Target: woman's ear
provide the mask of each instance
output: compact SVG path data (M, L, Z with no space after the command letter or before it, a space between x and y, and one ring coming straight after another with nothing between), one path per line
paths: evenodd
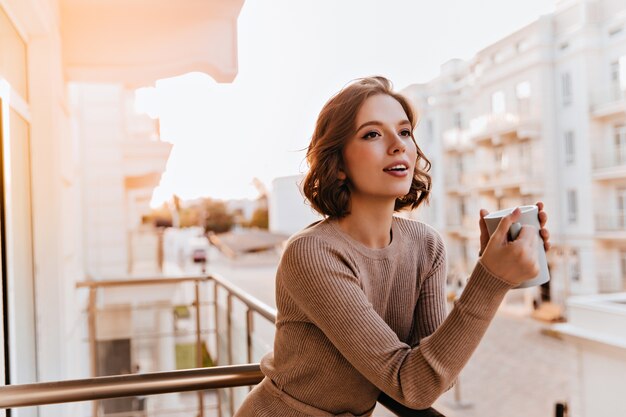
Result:
M343 170L339 170L338 175L337 173L337 178L342 181L346 179L347 177L344 171Z

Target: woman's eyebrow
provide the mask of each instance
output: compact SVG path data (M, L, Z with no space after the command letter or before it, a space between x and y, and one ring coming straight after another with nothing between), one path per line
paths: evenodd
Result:
M374 121L369 121L364 123L357 128L357 132L361 130L363 128L369 126L381 126L384 124L383 123L379 121L373 120ZM410 125L410 121L407 119L403 119L398 122L397 125L403 125L407 124Z

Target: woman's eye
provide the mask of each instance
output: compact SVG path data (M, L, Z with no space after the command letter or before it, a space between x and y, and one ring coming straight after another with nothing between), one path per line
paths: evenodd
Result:
M375 138L380 135L379 133L375 131L372 131L367 133L361 138L366 139L371 139Z
M411 131L407 129L400 131L400 135L406 137L411 137Z

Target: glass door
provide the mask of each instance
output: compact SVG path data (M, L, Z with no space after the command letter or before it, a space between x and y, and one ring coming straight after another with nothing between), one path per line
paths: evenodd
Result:
M30 145L30 124L23 114L10 105L8 93L16 94L10 88L7 82L0 79L0 124L1 128L0 181L2 185L1 237L2 255L3 323L4 330L5 384L20 384L37 382L36 323L32 215ZM25 408L11 411L10 416L28 417L37 415L37 408Z

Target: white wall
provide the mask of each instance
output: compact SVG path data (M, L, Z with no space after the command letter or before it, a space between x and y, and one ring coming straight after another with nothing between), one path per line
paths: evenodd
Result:
M272 181L272 189L269 195L269 230L276 233L293 234L314 222L319 220L323 217L318 214L305 202L305 198L301 191L300 184L304 176L297 175L277 178Z

